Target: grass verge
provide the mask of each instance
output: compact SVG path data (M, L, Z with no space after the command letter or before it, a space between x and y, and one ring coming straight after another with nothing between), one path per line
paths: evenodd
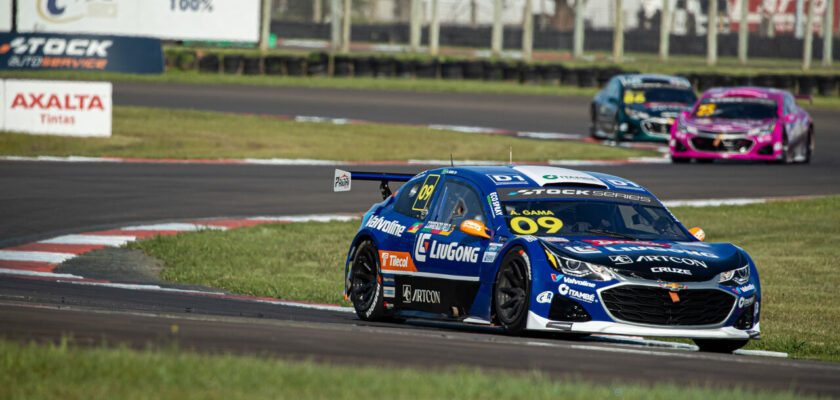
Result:
M55 345L23 345L0 339L0 399L42 398L82 399L97 398L142 399L154 398L211 399L290 398L295 399L421 398L498 399L533 398L603 399L608 398L635 399L694 399L723 398L754 399L790 399L811 398L788 392L761 392L739 388L729 389L667 384L648 385L609 383L589 383L571 379L554 379L537 372L510 374L483 371L473 368L452 368L434 371L396 368L348 367L230 355L201 355L175 349L136 351L124 347L83 349L62 343Z
M519 161L543 161L561 159L587 159L620 158L659 155L652 151L627 149L584 143L537 140L436 130L420 127L367 124L340 125L325 123L303 123L266 117L237 115L214 112L128 107L114 107L113 134L111 138L83 138L5 133L0 134L0 155L33 156L102 156L156 158L301 158L349 161L368 161L426 159L448 159L450 152L456 159L507 161L511 145Z
M710 242L732 242L748 251L758 265L762 286L762 340L751 342L747 348L787 352L794 357L840 361L840 337L835 332L840 323L840 293L836 289L836 266L840 264L840 252L834 239L840 236L840 197L827 197L813 200L752 205L699 208L682 207L671 210L687 226L702 225ZM325 223L315 222L260 226L230 231L201 231L140 241L129 245L163 261L166 267L160 277L165 280L208 285L239 293L295 300L347 305L342 298L343 266L350 241L358 228L359 221Z
M156 83L220 84L303 87L322 87L326 88L442 92L569 96L579 96L592 98L600 89L569 86L519 84L514 82L422 79L377 78L294 77L290 76L250 76L219 74L208 74L191 71L170 70L161 75L147 75L70 71L0 71L0 78L111 81L147 82ZM828 97L814 96L813 104L801 103L806 108L840 108L840 97ZM665 68L638 68L634 69L643 72L676 74L694 70L693 69ZM706 70L698 67L698 72L722 72L719 70ZM628 70L634 70L632 66L621 65ZM610 64L598 63L599 68ZM651 66L660 65L650 61ZM749 70L754 74L760 71Z

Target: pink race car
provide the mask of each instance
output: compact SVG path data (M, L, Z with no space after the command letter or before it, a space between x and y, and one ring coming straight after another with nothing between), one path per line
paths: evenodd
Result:
M669 144L672 163L685 163L695 158L698 162L709 162L718 159L773 161L783 163L809 163L814 147L814 128L810 115L796 104L796 98L787 91L770 88L748 87L718 88L707 90L695 104L691 111L681 113L678 122L672 125ZM811 99L806 95L797 98Z

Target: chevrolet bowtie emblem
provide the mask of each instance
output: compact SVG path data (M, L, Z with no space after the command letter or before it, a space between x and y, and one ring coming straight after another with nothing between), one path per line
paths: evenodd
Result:
M658 286L665 288L667 288L674 292L678 291L682 289L687 288L687 286L675 283L670 283L668 284L661 284Z

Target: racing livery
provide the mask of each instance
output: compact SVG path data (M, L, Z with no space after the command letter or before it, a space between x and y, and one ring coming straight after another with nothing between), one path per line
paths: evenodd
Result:
M697 98L689 81L679 77L660 75L634 74L632 75L618 75L610 79L603 90L596 95L591 104L591 135L596 138L605 138L617 141L626 140L667 141L673 124L680 112L689 110Z
M498 326L511 333L533 330L586 334L597 333L691 338L704 350L730 352L759 337L760 285L756 266L745 251L729 243L704 243L702 229L687 230L650 192L632 181L606 174L540 166L507 166L503 167L453 167L426 171L414 176L336 170L334 191L347 191L354 180L379 180L384 201L373 206L365 215L349 249L345 267L345 294L362 320L421 318ZM393 195L387 182L406 181Z
M795 97L786 91L772 88L746 87L711 89L702 95L691 111L680 115L678 123L672 127L669 145L671 158L674 163L683 163L695 159L699 162L709 162L716 159L756 160L789 163L798 162L809 163L814 147L814 127L810 115L796 104Z

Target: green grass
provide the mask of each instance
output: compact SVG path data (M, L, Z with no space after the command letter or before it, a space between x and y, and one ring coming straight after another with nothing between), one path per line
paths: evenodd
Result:
M688 399L732 398L745 399L791 399L814 398L788 392L775 392L738 388L714 388L702 385L591 383L572 378L557 379L537 372L510 374L483 371L475 368L417 369L400 368L348 367L245 356L196 354L176 349L135 351L124 347L83 349L64 343L53 345L24 345L0 339L0 399L48 398L75 399L155 399L159 398L184 399L243 399L266 398L315 399L439 399L443 398L474 399L564 398L569 399Z
M840 197L829 197L807 201L781 202L753 205L700 208L682 207L671 210L687 226L701 225L712 242L731 242L743 248L752 256L758 267L762 285L762 340L751 342L747 348L787 352L794 357L840 361L840 336L835 332L840 323L840 291L836 290L836 268L840 263L840 251L835 240L840 236ZM230 231L202 231L140 241L129 245L163 261L166 267L160 278L176 282L204 284L239 293L295 300L347 305L342 296L345 257L359 221L348 222L266 225Z
M0 133L0 155L35 156L102 156L158 158L300 158L357 161L426 159L446 159L451 155L460 160L508 160L511 145L518 161L545 161L555 159L590 159L656 156L656 151L634 150L584 143L560 141L547 141L436 130L420 127L370 124L339 125L327 123L302 123L257 116L247 116L213 112L127 107L114 107L113 134L111 138L86 138Z

